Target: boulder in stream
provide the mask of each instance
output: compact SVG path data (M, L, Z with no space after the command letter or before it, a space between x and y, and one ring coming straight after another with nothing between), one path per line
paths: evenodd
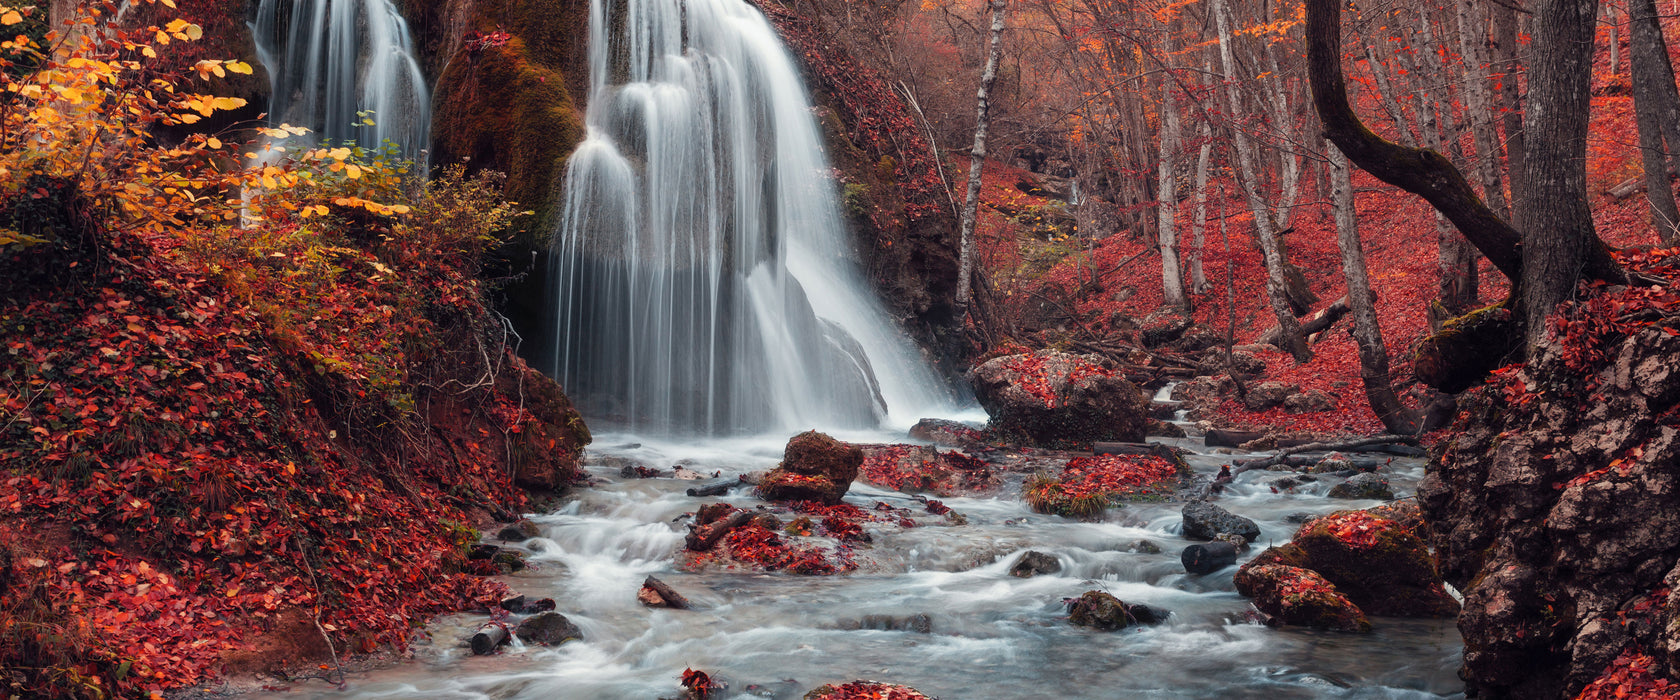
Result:
M569 640L583 638L581 630L562 614L550 611L531 616L520 622L516 630L518 637L526 643L548 646L558 645Z
M980 430L958 421L932 418L925 418L917 422L908 432L909 438L948 448L973 448L984 444L984 435Z
M1370 632L1371 626L1363 611L1322 576L1311 570L1282 564L1269 564L1259 566L1245 565L1234 578L1238 592L1251 599L1256 608L1270 617L1270 623L1349 632Z
M1031 550L1022 554L1011 567L1009 572L1011 576L1025 578L1043 574L1053 574L1061 571L1062 567L1059 559L1053 555L1037 551Z
M1361 473L1353 476L1343 483L1335 486L1329 491L1328 496L1332 498L1349 499L1366 499L1389 500L1393 499L1394 495L1386 478L1376 473Z
M1106 592L1091 589L1078 598L1067 601L1070 622L1075 625L1102 630L1118 630L1134 624L1157 624L1166 620L1171 613L1144 605L1129 605Z
M522 542L533 537L541 536L541 528L529 519L521 519L516 522L501 528L496 537L499 541L510 542Z
M1036 447L1086 449L1095 441L1143 442L1150 418L1145 396L1137 386L1102 366L1100 359L1052 351L1039 352L994 358L973 369L969 375L980 403L992 415L987 429L998 438Z
M1456 616L1459 606L1445 591L1434 560L1424 542L1399 522L1361 510L1342 511L1308 521L1290 543L1268 549L1243 566L1243 570L1274 565L1286 565L1309 569L1319 574L1366 613L1381 616L1439 618Z
M1211 540L1223 533L1236 534L1251 543L1261 535L1260 528L1253 520L1237 515L1204 500L1197 500L1185 505L1181 512L1183 517L1182 534L1186 539L1201 540Z
M787 445L782 463L762 480L758 487L759 493L769 501L812 501L828 505L838 505L857 476L864 459L864 452L857 446L842 442L820 432L808 431L792 438Z
M1283 405L1290 396L1300 393L1300 386L1290 385L1275 381L1265 381L1249 386L1243 400L1245 407L1251 411L1262 411Z

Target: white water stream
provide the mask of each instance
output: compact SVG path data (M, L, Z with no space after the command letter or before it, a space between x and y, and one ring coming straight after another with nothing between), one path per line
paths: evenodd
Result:
M415 648L419 662L352 677L349 692L327 691L319 681L296 687L303 697L486 700L591 698L637 700L677 697L679 673L692 666L729 680L731 697L797 698L820 684L865 678L905 683L945 700L1164 698L1429 698L1458 694L1459 637L1452 620L1375 619L1372 635L1266 628L1245 620L1248 603L1233 591L1234 566L1202 577L1184 573L1178 554L1190 542L1178 536L1180 503L1141 503L1111 510L1102 522L1081 522L1033 513L1017 499L1019 477L996 499L946 499L970 524L950 527L934 516L918 516L922 527L868 524L875 543L857 548L861 569L850 575L822 577L725 571L693 573L676 570L674 559L683 546L682 514L719 499L748 509L763 504L743 489L725 498L689 498L682 492L695 481L620 478L616 464L589 468L606 485L582 491L559 513L536 516L544 535L520 546L539 566L504 579L527 596L555 598L588 639L554 648L518 647L490 657L474 657L459 644L485 617L459 614L428 627L431 638ZM728 476L775 465L784 439L657 442L630 435L603 435L591 453L627 458L667 471L677 462ZM1296 527L1286 517L1377 504L1323 496L1339 479L1329 476L1291 492L1273 493L1276 471L1242 473L1218 503L1259 523L1263 532L1258 548L1285 541ZM1173 612L1167 624L1102 633L1069 625L1061 600L1094 588ZM653 610L637 605L634 594L645 575L654 574L699 604L695 611ZM918 614L930 616L932 632L845 629L848 619ZM1026 579L1008 576L1007 568L1027 548L1054 554L1064 571ZM858 483L847 501L868 509L877 501L914 506L906 495ZM1396 460L1388 475L1401 495L1409 494L1423 471L1417 460ZM1191 455L1197 471L1211 476L1232 455ZM1161 547L1158 554L1138 550L1145 539ZM891 439L885 435L851 434L849 439ZM1198 450L1200 442L1168 441Z
M591 10L590 61L592 80L586 139L568 160L563 219L552 254L557 307L554 374L592 420L643 432L730 435L808 428L908 427L915 419L951 411L943 384L877 301L859 272L836 201L835 185L798 69L763 16L741 0L594 0Z

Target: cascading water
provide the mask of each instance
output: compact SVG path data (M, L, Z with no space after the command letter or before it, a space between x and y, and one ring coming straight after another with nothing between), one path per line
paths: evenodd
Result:
M814 427L875 427L884 421L903 425L940 406L943 385L875 301L847 253L846 235L816 123L794 64L764 17L741 0L593 0L591 11L590 62L592 89L587 117L587 137L569 159L562 221L552 254L557 304L554 374L590 415L639 430L720 434Z
M337 143L352 141L367 148L380 148L386 140L396 144L405 158L420 160L428 144L430 124L430 101L427 84L415 57L407 24L390 0L261 0L252 28L260 60L269 71L272 90L270 122L312 128L319 137Z

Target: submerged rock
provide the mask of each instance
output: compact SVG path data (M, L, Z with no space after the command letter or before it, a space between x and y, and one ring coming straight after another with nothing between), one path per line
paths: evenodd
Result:
M1134 624L1157 624L1166 620L1171 613L1144 605L1129 605L1107 592L1092 590L1068 602L1069 619L1072 624L1102 630L1118 630Z
M1027 551L1021 555L1011 567L1009 572L1011 576L1026 578L1041 574L1053 574L1061 571L1062 567L1059 559L1053 555L1037 551Z
M1087 449L1095 441L1142 442L1148 429L1149 411L1143 392L1126 379L1102 367L1095 358L1052 351L1041 351L1030 354L993 358L969 373L979 401L992 416L987 430L999 438L1037 447Z
M852 630L906 631L929 635L932 631L932 618L923 612L909 615L893 615L875 614L865 615L858 619L843 620L838 625L840 629Z
M981 431L961 422L943 419L925 418L917 422L908 432L909 438L948 448L971 448L984 444L984 436Z
M691 605L687 598L674 590L668 585L653 576L647 576L637 594L637 599L640 604L649 607L661 607L679 609L689 609Z
M540 528L533 522L527 519L522 519L512 524L504 527L497 533L497 539L506 542L521 542L541 534Z
M783 462L762 480L758 487L759 493L768 500L783 501L813 501L827 505L839 504L857 475L864 459L864 452L857 446L841 442L823 433L808 431L792 438L786 448Z
M1358 607L1324 578L1311 570L1282 564L1269 564L1259 566L1245 565L1233 579L1238 592L1251 599L1256 608L1271 617L1271 624L1293 625L1347 632L1370 632L1370 622Z
M527 643L548 646L558 645L566 641L583 638L581 630L561 613L551 611L534 615L520 622L516 630L518 637Z
M1182 534L1186 539L1201 540L1212 540L1222 533L1234 534L1249 542L1256 540L1261 534L1260 528L1253 520L1231 513L1223 508L1206 501L1198 500L1185 505L1181 512L1183 517Z

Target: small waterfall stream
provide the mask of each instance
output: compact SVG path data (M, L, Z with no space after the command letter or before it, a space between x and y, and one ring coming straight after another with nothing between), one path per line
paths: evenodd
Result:
M394 143L404 157L420 161L429 144L430 100L427 83L417 62L408 26L391 0L260 0L251 28L257 43L259 59L269 71L272 93L269 115L271 125L284 123L314 129L317 137L337 143L352 141L365 148L378 149L387 141Z
M552 253L557 303L554 374L590 418L636 430L720 435L809 427L859 428L888 423L904 426L941 408L942 384L874 299L852 256L819 132L796 67L763 15L741 0L594 0L591 10L590 63L592 82L585 139L568 161L563 218Z
M694 481L620 478L618 458L669 470L674 462L731 476L774 466L785 440L768 438L656 441L642 435L598 435L590 474L605 484L581 491L559 512L534 517L543 535L513 547L529 553L535 568L505 578L514 589L533 597L553 597L587 639L553 648L515 647L495 656L475 657L461 643L486 617L457 614L433 624L415 650L417 662L351 677L349 693L312 683L296 686L304 697L402 700L644 700L678 697L677 677L688 666L716 674L732 684L721 697L798 699L817 685L863 678L904 683L947 700L1011 700L1127 698L1462 698L1457 672L1462 645L1453 620L1376 619L1369 635L1266 628L1244 618L1249 603L1233 591L1234 566L1201 577L1184 573L1178 553L1191 542L1179 536L1179 503L1142 502L1113 509L1098 523L1032 513L1018 497L1020 475L995 498L945 498L969 523L955 527L927 515L917 528L870 524L873 544L857 547L861 570L848 575L820 577L731 571L686 572L677 566L685 513L717 500L750 509L762 504L746 488L716 499L685 496ZM1221 494L1220 505L1257 521L1263 535L1244 560L1292 535L1295 517L1378 503L1326 498L1337 478L1324 478L1289 491L1273 491L1276 472L1244 472ZM1061 600L1094 588L1173 612L1168 623L1103 633L1069 625ZM659 577L698 604L689 611L643 608L635 593L647 574ZM1022 579L1008 575L1008 567L1028 548L1059 558L1062 572ZM1190 450L1191 467L1209 477L1238 457L1191 440L1164 440ZM861 629L852 623L868 615L929 617L932 631ZM877 502L916 507L907 495L857 482L846 501L867 509ZM1386 472L1398 493L1410 494L1423 473L1421 459L1396 459ZM896 439L891 434L844 435L863 442Z

